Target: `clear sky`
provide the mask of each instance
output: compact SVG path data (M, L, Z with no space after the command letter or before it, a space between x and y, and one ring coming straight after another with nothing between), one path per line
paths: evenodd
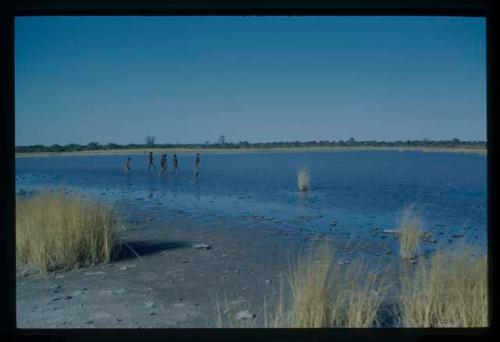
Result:
M93 141L101 143L143 143L147 135L155 136L157 143L200 143L216 140L222 133L228 141L322 140L371 139L383 140L438 139L486 140L486 91L485 20L480 18L405 17L27 17L16 19L15 33L16 55L16 145L86 143Z

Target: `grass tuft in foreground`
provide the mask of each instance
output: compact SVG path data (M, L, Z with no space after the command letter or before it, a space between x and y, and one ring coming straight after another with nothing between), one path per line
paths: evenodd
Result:
M384 272L378 272L369 269L365 263L361 261L346 265L340 265L335 262L335 257L328 242L322 242L313 246L310 252L293 267L289 273L288 278L289 288L285 289L282 282L280 289L280 294L276 308L271 318L270 327L312 328L331 327L368 327L377 326L377 314L386 290L387 284L384 277ZM284 293L290 293L289 298L285 298Z
M311 185L310 178L310 174L307 168L303 167L299 170L297 182L299 191L305 192L306 191L310 190Z
M403 211L399 219L399 227L398 231L399 235L399 245L400 255L402 259L412 259L417 256L420 248L420 240L423 236L422 221L420 216L413 206L408 206Z
M16 257L19 263L34 265L42 273L62 269L66 269L77 266L91 265L109 261L119 245L119 236L116 213L107 205L60 193L43 192L28 198L17 198L16 203Z
M402 285L399 303L400 326L408 327L488 327L487 285L487 261L486 256L475 256L469 246L457 251L436 252L429 260L420 260L415 270L408 270L402 274Z

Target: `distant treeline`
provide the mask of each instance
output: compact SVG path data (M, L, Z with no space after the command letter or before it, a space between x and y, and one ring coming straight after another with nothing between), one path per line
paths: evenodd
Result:
M49 146L42 145L16 146L16 153L58 152L92 151L103 150L116 150L158 148L162 148L204 149L216 149L220 148L229 149L253 149L287 148L328 147L386 147L445 148L486 148L486 142L482 141L461 141L458 139L433 141L425 139L421 140L393 141L380 141L374 140L358 141L352 138L348 140L328 141L327 140L302 142L296 141L261 142L253 143L242 141L236 143L221 141L223 142L211 143L207 142L203 144L156 144L152 143L146 144L133 144L121 145L113 143L102 145L96 142L92 142L85 145L75 144L59 145L57 144Z

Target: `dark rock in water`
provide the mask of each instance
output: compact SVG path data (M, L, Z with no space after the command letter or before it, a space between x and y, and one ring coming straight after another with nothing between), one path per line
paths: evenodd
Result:
M451 236L454 238L459 238L464 236L464 233L458 233L460 234L455 234Z
M333 222L329 225L333 226L336 226L338 222L339 221L331 221Z

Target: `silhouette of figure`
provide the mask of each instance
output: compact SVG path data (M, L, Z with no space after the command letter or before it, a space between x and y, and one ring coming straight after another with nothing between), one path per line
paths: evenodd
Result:
M149 152L149 154L148 161L149 159L148 168L148 172L154 171L152 172L156 173L156 168L154 164L153 152Z
M163 154L161 158L161 168L160 175L161 175L165 172L167 171L167 155L165 154Z
M173 161L173 171L177 171L179 174L180 170L178 166L178 160L176 154L174 154Z
M131 159L129 156L125 162L125 173L128 173L130 171L130 167Z
M198 177L200 172L200 165L199 167L200 161L200 154L198 153L196 153L195 163L195 167L196 173L195 171L195 176Z

